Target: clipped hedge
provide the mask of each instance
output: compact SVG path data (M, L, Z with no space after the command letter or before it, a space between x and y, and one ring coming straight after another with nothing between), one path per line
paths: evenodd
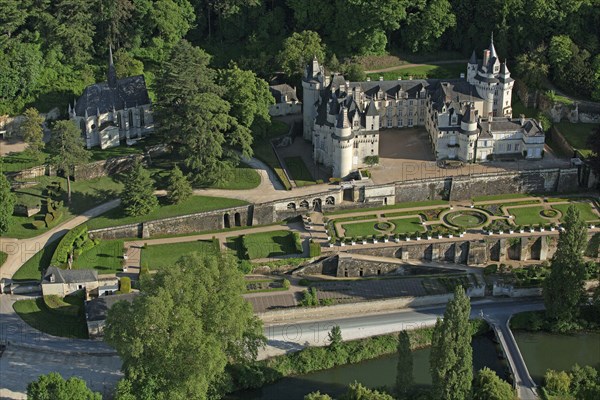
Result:
M123 294L127 294L131 292L131 279L128 277L124 277L120 279L120 288L119 292Z
M83 244L81 240L82 238L84 242L87 238L88 229L87 225L81 225L74 228L67 233L60 241L54 253L50 262L50 266L59 266L67 262L69 255L73 250L75 246L76 242Z
M292 232L293 242L294 240L295 249L296 253L303 253L302 241L299 233L297 232Z
M46 225L45 221L39 220L34 220L32 223L33 227L36 229L42 229L46 227Z
M311 239L311 240L309 243L309 257L314 258L312 257L317 257L321 255L321 245L315 242Z

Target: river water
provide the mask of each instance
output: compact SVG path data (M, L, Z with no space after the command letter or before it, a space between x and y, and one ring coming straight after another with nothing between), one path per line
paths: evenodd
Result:
M544 374L547 369L562 370L569 370L573 365L577 363L581 366L588 365L595 367L600 367L600 333L581 333L570 335L556 335L545 333L514 332L515 338L522 354L531 376L538 385L542 384Z
M227 398L239 400L302 400L305 395L318 390L322 393L337 397L345 392L348 384L358 381L367 386L373 388L387 386L391 388L395 385L397 362L397 356L393 354L355 364L347 365L295 377L287 377L256 390L239 392ZM472 344L474 351L474 369L478 370L486 366L496 371L498 375L506 379L506 366L497 356L498 346L491 340L491 336L482 336L474 338ZM413 351L413 372L416 385L426 386L431 384L431 377L429 371L429 362L430 348Z

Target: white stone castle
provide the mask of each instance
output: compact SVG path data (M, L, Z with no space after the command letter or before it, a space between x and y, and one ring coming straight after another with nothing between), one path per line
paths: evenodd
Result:
M342 178L359 168L365 166L365 156L379 156L379 130L383 128L395 128L424 126L429 134L432 148L437 160L460 160L464 162L481 162L497 158L509 158L540 159L543 154L545 135L539 123L532 119L512 118L511 98L514 82L505 63L500 62L495 49L492 38L489 48L483 51L483 60L478 60L474 51L467 65L466 79L462 73L460 79L444 80L435 79L384 81L348 82L340 75L328 76L315 58L305 71L303 79L303 137L313 142L313 156L315 161L332 168L332 176ZM398 140L402 140L403 131L398 131Z
M73 107L69 104L69 118L80 128L88 149L98 145L103 149L119 146L122 139L129 145L153 130L153 123L150 100L143 75L132 76L119 79L117 77L112 55L112 49L109 47L109 64L107 78L107 82L94 84L86 87L82 95L74 102Z

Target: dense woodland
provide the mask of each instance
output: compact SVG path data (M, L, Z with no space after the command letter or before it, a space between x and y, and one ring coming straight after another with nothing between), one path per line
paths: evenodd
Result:
M144 72L150 86L172 47L182 38L212 54L212 67L227 67L232 59L240 68L256 72L260 77L269 78L275 71L298 72L285 67L300 60L284 58L295 55L282 52L287 39L295 34L295 41L317 38L297 51L322 55L329 64L355 56L390 53L421 54L449 50L466 59L474 48L481 49L486 46L492 30L499 55L518 62L512 72L520 72L528 84L538 85L547 75L558 87L585 98L600 99L600 0L415 0L72 0L3 0L0 7L0 114L20 112L30 104L44 111L57 105L63 108L91 82L103 81L109 42L115 47L118 72L122 75Z

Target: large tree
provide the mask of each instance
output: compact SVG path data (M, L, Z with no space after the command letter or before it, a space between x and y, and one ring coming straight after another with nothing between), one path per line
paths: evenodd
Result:
M448 0L429 0L415 2L408 15L406 28L402 30L402 37L412 52L423 51L432 51L437 49L440 44L439 40L446 30L456 25L456 18L452 11L452 6Z
M28 108L24 113L24 119L20 126L20 132L28 146L27 150L36 158L41 158L41 153L44 146L43 137L43 129L42 124L44 123L44 119L35 108Z
M122 206L126 214L132 216L139 216L148 214L153 210L158 207L158 202L157 198L154 194L154 182L149 173L143 166L140 161L136 161L131 169L126 175L124 181L124 188L121 195Z
M14 194L11 191L11 186L5 175L2 170L1 158L0 161L0 233L4 233L8 231L12 222L12 216L14 211L14 207L16 199Z
M407 332L403 330L399 333L397 350L398 354L397 372L396 381L396 388L398 393L403 395L409 392L414 383L413 370L413 358L411 349L410 338Z
M239 161L237 154L233 149L237 149L245 156L252 156L252 136L250 130L229 114L232 106L223 98L224 90L216 82L216 72L209 67L210 56L201 49L183 40L173 50L169 60L165 63L164 70L156 84L157 100L155 104L155 117L159 125L158 129L165 139L178 145L184 157L184 162L196 181L206 183L222 181L232 172L233 168Z
M588 158L592 170L598 179L600 179L600 126L598 126L591 134L588 138L588 145L591 151L591 155Z
M180 168L175 165L171 171L169 175L167 190L168 194L167 194L169 201L173 204L178 204L186 200L192 195L193 191L191 186L187 178L183 174Z
M71 174L73 174L76 166L83 164L89 160L91 153L84 148L84 142L79 129L72 121L64 120L60 121L56 121L51 131L51 137L46 147L51 156L49 160L51 165L64 172L67 183L68 203L71 203Z
M301 76L306 66L316 57L319 62L323 63L325 59L325 46L322 42L318 33L311 31L304 31L300 32L295 32L284 41L282 50L278 55L278 59L281 70L289 76Z
M473 395L472 400L516 400L517 398L514 390L509 383L499 378L494 371L484 366L477 374L474 380L473 389Z
M562 330L568 327L570 323L576 320L579 314L579 307L584 293L583 286L585 275L585 266L583 255L587 241L587 231L585 222L581 218L579 212L574 206L570 206L564 217L562 226L564 230L560 233L556 251L551 261L551 272L544 282L543 290L546 313L554 329Z
M205 399L210 386L222 375L227 362L242 363L255 359L258 349L264 342L261 323L253 314L251 306L241 295L245 287L243 275L238 271L236 260L226 255L200 255L195 253L183 257L173 265L165 265L151 279L142 281L141 293L132 303L119 302L109 310L106 323L105 340L116 349L123 361L123 370L134 394L147 393L152 399Z
M434 396L438 399L451 400L464 400L470 396L473 376L473 362L471 342L471 327L469 320L471 308L469 299L461 285L457 286L454 293L454 297L447 305L443 320L437 320L433 335L430 362L430 367L432 378Z
M102 400L101 394L96 392L92 392L87 386L85 381L77 377L71 377L66 380L58 373L52 372L46 375L42 375L35 381L28 384L27 389L27 399L32 400Z
M224 98L231 104L231 115L236 118L239 123L245 127L251 129L253 133L261 135L265 133L270 124L271 119L269 113L269 108L275 101L269 90L269 84L264 80L257 77L255 73L249 70L243 70L233 63L228 69L219 71L219 83L225 89Z
M346 393L340 397L340 400L395 400L392 396L384 392L381 392L376 390L372 390L362 385L361 383L356 382L349 385L348 389Z

